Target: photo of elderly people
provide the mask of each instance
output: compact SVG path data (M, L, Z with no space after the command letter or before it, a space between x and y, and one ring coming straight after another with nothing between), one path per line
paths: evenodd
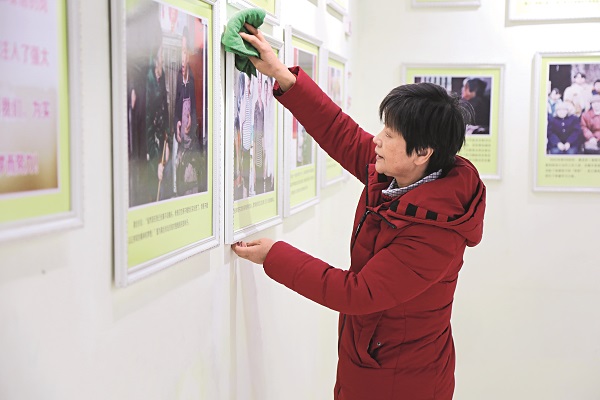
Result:
M547 141L546 152L550 155L600 155L600 64L550 64L548 73L547 92Z
M208 133L207 52L208 34L206 22L179 9L150 0L139 1L127 14L126 27L127 76L127 129L129 180L129 206L133 207L207 191L208 176Z

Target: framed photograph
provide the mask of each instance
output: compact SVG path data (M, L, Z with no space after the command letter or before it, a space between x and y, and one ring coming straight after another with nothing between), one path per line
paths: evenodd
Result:
M508 0L507 5L507 15L509 21L517 22L522 21L549 21L572 20L596 20L600 19L600 5L598 0L579 0L575 1L555 0Z
M284 215L288 216L314 205L319 202L320 177L318 165L318 145L289 111L285 110L285 137L284 142L285 150L285 178ZM320 75L321 48L322 42L287 25L285 32L286 56L286 65L300 66L315 82L319 83Z
M81 171L81 131L79 113L81 79L79 69L79 14L76 1L57 0L41 2L0 1L2 20L0 27L0 62L3 71L0 81L0 241L75 227L82 226Z
M329 51L327 54L326 74L327 82L327 88L326 92L331 99L344 111L346 107L345 101L347 94L347 87L346 82L347 70L346 68L347 60L343 57ZM322 187L326 187L346 179L348 175L341 165L321 149L319 162L321 171L321 179Z
M412 0L412 7L447 7L456 6L460 7L471 6L476 6L476 7L480 6L481 0Z
M327 0L326 5L342 15L347 15L349 11L349 1L351 0Z
M282 0L228 0L228 3L239 9L254 8L256 7L264 9L266 13L265 21L272 25L278 25L280 21L280 9Z
M227 122L225 133L225 240L229 244L239 241L251 234L280 223L283 218L283 108L275 99L272 93L274 80L257 72L257 76L249 75L234 68L234 54L226 53L226 96ZM265 36L280 59L284 61L283 42Z
M504 65L405 65L404 70L404 82L409 83L430 82L444 87L447 91L456 93L473 107L475 118L472 124L467 125L465 144L459 154L470 160L477 168L481 176L488 179L500 179L500 162L499 151L502 133L501 126L501 107Z
M537 53L534 62L534 92L535 126L536 137L535 144L534 189L542 191L587 191L600 192L600 52L588 53Z
M220 158L219 129L220 125L218 83L220 59L218 1L171 0L167 1L143 0L130 1L112 0L113 102L113 125L115 276L117 286L125 286L150 274L219 244L219 214L220 194L219 172Z

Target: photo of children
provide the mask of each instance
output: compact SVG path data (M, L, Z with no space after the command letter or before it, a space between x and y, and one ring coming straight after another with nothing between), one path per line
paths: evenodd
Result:
M259 74L250 76L235 69L234 74L234 147L234 201L244 199L262 194L271 192L275 190L275 168L276 150L275 146L276 120L274 99L272 94L273 82L272 78Z
M466 135L490 135L491 108L492 88L492 78L488 76L471 76L467 77L447 76L420 76L414 78L414 83L427 82L434 83L443 87L449 92L459 93L462 99L470 104L473 108L475 115L475 119L474 124L467 124Z
M127 114L129 185L129 206L133 207L208 191L208 113L207 62L208 34L206 21L177 8L149 0L143 0L127 13L126 28L127 50Z
M598 91L600 87L600 64L550 64L547 79L548 106L547 110L548 116L546 129L547 143L547 155L600 155L600 95Z

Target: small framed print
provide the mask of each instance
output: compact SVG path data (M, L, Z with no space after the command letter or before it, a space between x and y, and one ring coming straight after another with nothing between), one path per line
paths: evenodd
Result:
M600 192L600 52L588 53L537 53L534 62L534 102L536 130L534 172L534 190L543 191L587 191Z
M572 20L586 20L591 21L600 19L600 2L597 0L579 0L575 1L555 0L508 0L507 5L507 12L508 20L513 22L532 21L549 21Z
M112 0L113 102L113 136L115 275L117 286L124 286L219 244L220 164L220 148L218 131L220 126L218 82L220 74L219 1L171 0L167 1L141 0L134 1Z
M0 32L2 74L0 82L0 241L82 226L81 162L80 89L79 53L80 41L78 1L55 0L40 2L0 1L1 19Z
M318 145L293 115L287 109L284 113L285 127L284 126L285 167L284 215L288 216L314 205L319 202L320 180L318 156ZM300 66L315 82L319 83L322 42L287 25L285 30L286 64Z
M343 57L332 52L328 51L327 56L326 72L325 73L327 81L327 95L344 111L346 107L344 100L347 95L347 68L346 70L347 60ZM321 179L322 187L326 187L336 183L342 181L348 177L347 173L338 162L331 157L324 151L320 149L320 157Z
M266 13L265 21L272 25L278 25L280 20L280 9L282 0L228 0L228 3L239 9L254 8L256 7L264 9Z
M472 6L476 7L480 6L480 0L412 0L413 7L465 7Z
M431 82L444 87L447 91L459 94L461 98L471 104L475 113L475 121L467 126L465 143L459 154L470 160L477 168L482 177L488 179L500 179L500 163L499 150L502 132L501 127L501 107L504 65L405 65L404 70L404 82L409 83Z
M226 56L226 92L227 126L225 133L225 241L229 244L239 241L251 234L280 223L283 218L283 108L273 96L273 78L265 76L257 71L257 76L249 75L234 68L234 55L229 52ZM283 43L265 35L275 52L283 63L284 59Z

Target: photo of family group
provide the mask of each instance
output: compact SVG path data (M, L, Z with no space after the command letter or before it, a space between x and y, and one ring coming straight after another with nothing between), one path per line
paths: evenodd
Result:
M296 118L293 118L292 138L296 140L296 163L295 168L314 163L315 144L313 139L306 131L304 127L300 124ZM316 55L298 48L294 48L294 65L300 66L311 78L316 79Z
M546 153L550 155L600 155L600 64L549 64L547 90L547 102Z
M207 191L208 177L208 87L207 63L208 33L207 22L180 9L153 1L147 0L138 2L137 7L127 14L126 26L127 96L127 129L129 181L129 206L132 207Z
M428 82L436 84L443 87L450 93L452 92L460 94L461 99L468 102L472 107L475 114L473 124L467 125L466 134L489 135L490 133L491 108L492 88L492 78L488 76L471 76L467 77L463 76L416 76L413 83Z
M244 199L265 193L274 192L275 186L276 138L275 139L277 121L275 100L272 93L273 87L273 79L258 72L256 76L247 74L234 69L234 88L234 168L234 201Z

